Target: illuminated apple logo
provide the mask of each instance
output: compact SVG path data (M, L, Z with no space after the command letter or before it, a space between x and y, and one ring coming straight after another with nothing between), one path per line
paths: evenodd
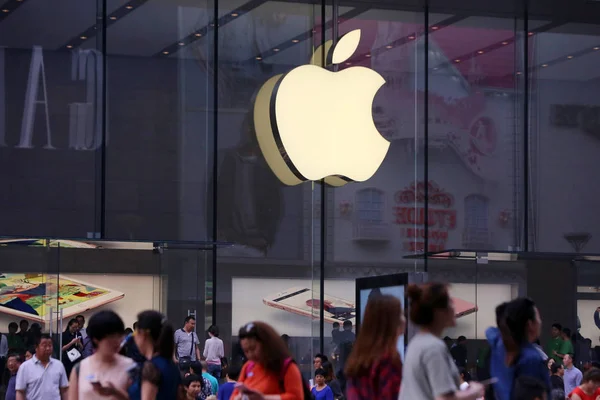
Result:
M315 51L311 64L300 66L285 74L274 76L263 85L257 95L254 107L254 121L258 142L268 164L279 179L286 185L296 185L305 181L316 181L324 178L329 185L340 186L351 181L364 181L373 176L385 158L390 144L378 131L373 120L372 110L375 94L385 82L383 77L369 68L357 66L334 72L326 69L321 55L325 54L332 64L344 63L356 50L360 41L360 30L354 30L343 36L333 49L330 41Z

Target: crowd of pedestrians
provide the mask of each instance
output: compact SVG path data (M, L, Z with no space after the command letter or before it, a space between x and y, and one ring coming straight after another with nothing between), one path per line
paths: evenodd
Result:
M454 306L446 284L429 283L422 285L410 285L407 290L409 318L417 329L410 341L403 362L398 341L405 332L406 322L401 301L393 296L382 294L368 298L361 331L356 338L350 328L335 335L338 351L345 352L344 363L335 367L337 356L331 362L325 354L317 354L314 359L312 379L306 380L291 354L287 338L265 322L253 321L241 327L238 333L240 357L227 360L217 326L211 326L207 332L208 338L201 343L197 334L194 317L187 317L181 328L175 329L160 312L150 310L139 313L133 329L127 330L120 316L111 311L101 311L93 315L86 326L83 317L70 320L62 336L62 345L57 348L56 339L36 328L11 322L8 335L0 341L0 351L6 345L7 400L303 400L489 400L598 400L600 393L600 364L591 364L582 372L573 364L573 346L566 342L562 327L553 324L553 337L544 350L538 344L542 323L536 304L528 298L519 298L499 305L496 309L496 326L486 330L488 348L486 363L488 374L474 379L466 368L466 338L462 338L450 348L442 338L445 330L456 325ZM351 345L344 346L351 341L339 341L340 334L352 339Z

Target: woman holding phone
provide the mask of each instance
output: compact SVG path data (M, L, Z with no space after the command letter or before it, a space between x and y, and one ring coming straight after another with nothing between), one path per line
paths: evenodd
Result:
M459 372L445 343L441 338L445 329L456 325L456 315L453 303L449 295L447 285L440 283L429 283L421 286L415 285L408 285L407 293L410 303L410 319L419 329L408 345L403 372L403 382L399 398L401 400L475 400L483 396L484 387L481 383L471 382L468 388L463 391L459 390L460 377Z
M289 350L280 336L270 325L262 322L251 322L241 328L239 332L239 338L241 346L248 360L243 367L235 389L231 398L235 400L304 400L304 385L299 368L292 360Z
M67 327L62 334L62 361L68 377L70 375L75 362L80 361L82 350L83 352L82 337L79 331L79 325L77 319L71 319L68 323ZM79 357L75 358L71 356L71 359L68 353L74 349L77 351L73 354L79 354Z
M68 396L69 400L124 400L129 399L127 392L129 381L128 371L135 366L134 361L118 353L124 332L124 324L121 318L112 311L100 311L90 318L87 333L95 350L94 354L86 358L76 365L70 376Z

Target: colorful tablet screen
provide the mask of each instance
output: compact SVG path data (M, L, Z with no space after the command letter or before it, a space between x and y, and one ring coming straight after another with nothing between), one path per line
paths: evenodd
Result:
M92 286L69 279L58 279L55 275L35 274L18 274L6 273L0 275L0 309L5 308L39 317L44 317L50 312L50 308L67 308L99 297L108 294L110 290Z

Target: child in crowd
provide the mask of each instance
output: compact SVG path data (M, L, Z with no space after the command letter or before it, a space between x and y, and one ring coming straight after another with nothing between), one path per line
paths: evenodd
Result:
M241 370L240 368L234 365L231 365L226 368L224 372L225 372L226 382L220 386L218 391L217 398L219 400L230 400L232 394L235 388L235 384L239 377Z
M183 381L183 384L185 388L186 396L186 400L197 400L201 393L201 382L202 378L199 376L194 374L190 374L185 377Z
M516 382L513 394L513 400L548 400L548 389L545 384L541 381L530 376L523 375L518 378Z
M334 400L333 392L325 382L325 371L320 368L315 371L315 386L311 390L314 399L319 400Z

